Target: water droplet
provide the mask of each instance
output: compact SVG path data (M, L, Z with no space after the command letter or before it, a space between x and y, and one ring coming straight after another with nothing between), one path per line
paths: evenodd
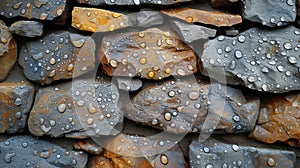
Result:
M240 43L244 43L246 39L247 38L243 35L239 35L241 36L238 36L238 40Z
M180 69L177 69L176 73L181 76L184 76L185 75L185 71L183 69L179 68Z
M62 9L58 9L56 12L57 15L60 16L63 14L63 10Z
M284 43L284 47L287 51L288 50L292 49L292 44L288 42Z
M55 58L51 58L49 62L51 65L54 65L56 62Z
M281 72L285 71L285 70L284 66L280 65L278 65L277 68L279 72Z
M134 4L136 5L140 5L140 0L133 0Z
M74 69L74 65L72 64L68 64L67 68L65 69L70 72Z
M152 71L150 71L149 70L148 75L149 78L153 78L155 75L156 74Z
M23 148L27 148L28 147L28 143L27 142L23 142L22 145Z
M235 114L232 118L235 122L239 122L240 121L240 117L236 115Z
M66 104L60 104L59 106L58 104L57 110L61 113L65 112L66 108Z
M78 48L82 47L84 45L85 41L84 39L79 39L77 40L73 40L71 41L74 46Z
M188 96L191 100L195 100L199 97L199 93L197 92L189 92Z
M88 125L92 125L94 121L94 119L92 118L88 118L87 121Z
M16 153L6 153L4 157L4 161L7 163L10 163L12 159L12 157L16 156Z
M286 3L291 6L294 6L295 4L296 3L292 0L287 0L287 2Z
M273 167L276 165L276 161L272 158L270 158L272 157L268 158L267 162L268 166Z
M109 60L111 61L109 62L112 67L116 68L118 64L117 61L112 59L113 60Z
M14 102L14 105L19 106L23 103L22 102L21 98L16 98Z
M233 145L232 146L232 150L236 152L239 150L239 146L235 144Z
M174 97L176 93L174 93L176 92L172 90L168 92L168 96L170 97Z
M165 113L164 118L166 121L170 121L171 119L171 114L169 113Z
M203 150L205 153L209 153L210 151L210 149L208 147L204 147Z
M16 118L19 119L22 117L22 113L20 112L16 112L15 115Z
M242 58L243 56L242 52L240 50L236 50L235 53L235 57L238 59Z
M147 59L146 58L142 58L139 60L140 64L146 64L147 63Z
M233 59L230 63L229 69L230 68L232 70L234 70L236 67L236 63Z
M167 165L168 163L168 158L165 154L161 154L160 160L162 164Z
M292 64L296 64L297 62L297 58L293 56L289 56L291 57L288 57L288 61Z

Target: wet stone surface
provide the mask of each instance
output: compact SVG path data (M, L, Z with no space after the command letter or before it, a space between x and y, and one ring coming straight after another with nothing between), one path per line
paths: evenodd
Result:
M101 45L100 57L102 70L109 76L126 76L131 77L138 76L147 79L159 80L171 76L183 76L192 74L197 72L196 57L192 49L181 41L177 35L169 31L163 31L157 28L153 28L140 32L124 33L105 36Z
M204 27L204 26L197 25L184 23L179 21L172 21L172 28L181 38L184 42L191 43L197 40L203 39L207 39L211 37L215 37L217 31L213 29Z
M0 163L0 167L39 167L48 168L59 167L82 168L86 166L87 160L87 154L70 150L65 149L62 147L53 143L35 138L31 136L15 136L0 142L0 147L1 151L0 156L1 160Z
M83 36L78 34L75 34L64 31L59 31L47 35L39 39L36 39L25 43L21 50L19 57L19 63L24 69L24 73L26 77L30 80L38 83L42 85L49 84L55 81L63 79L70 79L81 75L95 68L95 44L93 40L87 36Z
M224 13L223 12L209 11L202 10L189 8L179 8L175 9L169 9L161 10L162 13L168 15L168 16L180 19L190 23L200 23L217 26L217 27L226 26L232 26L237 24L242 23L242 18L240 15Z
M296 0L287 0L283 1L279 0L267 0L263 1L249 0L242 0L243 4L243 18L249 20L253 22L261 23L263 25L270 26L268 27L282 26L287 24L290 22L294 22L296 18Z
M265 148L259 148L247 146L240 146L237 144L227 144L208 140L203 143L193 141L189 147L190 167L193 168L203 167L208 168L218 167L222 168L233 167L258 167L271 168L269 167L282 168L284 167L289 168L293 168L295 161L295 156L294 152L290 151L269 149Z
M0 133L13 133L20 132L24 131L24 129L27 123L27 117L32 105L34 97L34 87L27 83L0 83Z
M28 21L22 20L14 23L9 27L10 32L14 34L21 35L19 36L32 37L37 37L42 36L43 32L44 24L36 21Z
M274 143L277 141L285 142L291 146L300 147L299 130L298 130L300 126L299 123L300 97L300 93L291 94L274 96L270 98L267 98L261 109L257 124L253 131L250 135L257 140L267 143Z
M133 91L139 90L142 86L143 85L142 81L138 79L135 79L125 78L120 77L116 79L117 81L118 87L120 90Z
M49 135L56 137L64 136L72 138L85 138L89 135L91 137L101 135L114 135L120 132L122 128L123 117L118 109L116 105L118 98L118 93L114 87L108 83L106 84L97 83L90 80L75 80L75 81L43 88L38 91L35 101L33 109L31 110L28 122L30 133L36 136Z
M134 17L132 18L136 20L132 22L138 27L149 27L157 25L163 24L164 20L162 15L159 11L143 10L142 10L136 14L136 18ZM130 16L130 15L131 14L127 15Z
M17 59L17 45L12 36L10 32L9 33L9 28L6 26L4 22L0 20L0 81L1 81L5 80L8 74L13 67Z
M125 116L134 121L140 123L162 130L178 134L183 133L195 132L210 133L214 131L217 133L234 133L249 132L254 128L256 119L257 119L259 108L259 100L255 99L247 101L240 90L216 84L210 84L197 79L188 79L172 81L168 81L152 86L147 87L141 91L132 99L132 103L127 103L125 109Z
M54 0L56 1L48 0L25 0L21 1L17 0L5 0L4 2L0 4L0 15L6 17L6 18L23 17L28 19L32 19L47 20L54 21L60 24L64 24L66 18L67 2L69 0Z
M143 5L147 4L158 5L172 5L178 3L184 2L188 2L192 0L149 0L151 1L147 0L77 0L79 3L83 3L91 5L105 5L103 4L112 5Z
M237 85L243 85L251 89L266 92L278 93L291 91L300 89L299 77L300 67L299 50L300 44L299 42L300 30L292 26L274 30L269 30L254 28L248 30L235 37L230 37L220 36L206 43L201 60L200 68L202 74L207 75L209 74L210 78L216 79L220 82L223 82L223 77L219 74L225 74L227 83Z
M79 142L78 142L74 144L74 148L77 150L82 150L88 153L96 155L101 155L103 152L103 148L94 143L86 141L81 141Z

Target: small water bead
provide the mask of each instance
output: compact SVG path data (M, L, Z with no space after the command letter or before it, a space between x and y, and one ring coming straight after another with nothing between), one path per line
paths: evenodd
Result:
M240 117L236 115L235 114L232 118L235 122L239 122L240 121Z
M235 57L238 59L242 58L243 56L242 52L240 50L236 50L235 53Z
M168 158L165 154L161 154L160 160L163 165L167 165L168 163Z
M268 158L267 162L268 166L273 167L276 165L276 161L272 158L270 158L272 157Z
M209 164L207 164L205 168L214 168L213 165Z
M204 147L203 150L205 153L209 153L210 151L210 149L208 147Z
M289 56L291 57L288 57L288 61L292 64L296 64L297 62L297 58L293 56Z
M241 36L238 36L238 40L240 43L244 43L246 39L247 38L243 35L239 35Z
M189 92L188 96L190 98L188 99L195 100L199 97L199 93L197 92Z
M22 104L22 99L20 98L16 98L14 102L14 105L19 106Z
M288 42L285 42L287 43L283 43L285 44L283 45L286 50L288 50L292 49L292 44Z
M235 144L233 145L232 146L232 150L236 152L239 150L239 146Z
M22 113L20 112L16 112L15 115L16 118L19 119L22 117Z
M172 90L168 92L168 96L170 97L174 97L176 93L174 93L176 92Z
M59 104L57 108L60 113L61 113L65 112L66 108L66 104L60 104L60 106Z
M172 117L170 113L165 113L164 118L166 121L170 121Z

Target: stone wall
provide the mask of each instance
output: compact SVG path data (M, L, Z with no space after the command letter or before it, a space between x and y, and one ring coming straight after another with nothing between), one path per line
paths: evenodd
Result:
M192 168L263 167L291 168L300 166L300 93L300 41L299 0L267 0L263 1L249 0L75 0L7 0L0 3L0 159L0 167L72 167L113 168L188 167Z

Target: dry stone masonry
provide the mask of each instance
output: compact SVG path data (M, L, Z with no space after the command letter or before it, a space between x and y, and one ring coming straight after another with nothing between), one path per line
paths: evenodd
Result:
M49 0L1 0L0 5L0 168L14 167L21 168L193 168L300 168L300 0Z

